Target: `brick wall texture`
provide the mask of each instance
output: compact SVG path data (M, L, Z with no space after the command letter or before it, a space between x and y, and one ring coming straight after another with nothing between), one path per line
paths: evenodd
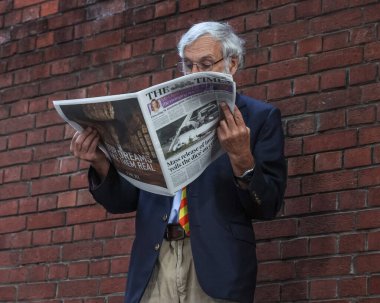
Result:
M52 100L105 95L136 91L178 76L174 66L178 59L175 47L180 36L193 22L211 20L227 20L246 41L245 67L236 76L239 91L271 103L282 110L289 178L284 208L275 221L255 222L259 268L256 302L303 302L370 303L380 302L380 37L380 0L223 0L71 0L0 0L0 302L77 303L122 303L131 248L134 237L134 214L110 215L93 201L87 190L87 164L70 156L69 146L73 130L60 119L52 105Z

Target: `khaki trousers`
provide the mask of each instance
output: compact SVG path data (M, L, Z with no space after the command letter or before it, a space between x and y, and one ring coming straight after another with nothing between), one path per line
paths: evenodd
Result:
M200 303L233 302L224 300L216 299L209 297L201 288L198 282L195 271L189 238L185 238L184 240L174 241L163 240L159 256L152 275L140 303Z

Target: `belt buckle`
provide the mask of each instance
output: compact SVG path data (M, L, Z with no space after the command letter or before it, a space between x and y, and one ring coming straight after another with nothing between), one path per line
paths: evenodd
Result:
M183 228L179 225L177 226L167 226L166 231L166 239L170 241L176 241L184 239L186 236L186 234ZM171 229L169 228L173 228L171 230L172 232L168 231ZM173 238L173 234L175 235Z

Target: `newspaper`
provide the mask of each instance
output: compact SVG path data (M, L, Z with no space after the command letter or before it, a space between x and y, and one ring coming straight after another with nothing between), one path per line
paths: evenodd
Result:
M216 129L221 116L220 103L225 101L232 111L235 101L236 85L230 75L213 72L201 72L187 75L153 86L135 93L124 94L90 98L54 101L54 105L60 116L74 128L79 131L89 127L95 128L101 137L101 142L99 146L116 168L119 174L135 186L141 189L158 194L172 196L180 189L195 180L205 169L208 165L223 153L216 135Z

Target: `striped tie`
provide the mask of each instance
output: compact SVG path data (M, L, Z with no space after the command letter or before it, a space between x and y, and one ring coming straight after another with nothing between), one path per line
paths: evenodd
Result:
M179 209L179 220L178 218L179 223L185 231L186 235L190 235L189 219L188 214L187 200L186 187L183 187L181 193L181 201Z

